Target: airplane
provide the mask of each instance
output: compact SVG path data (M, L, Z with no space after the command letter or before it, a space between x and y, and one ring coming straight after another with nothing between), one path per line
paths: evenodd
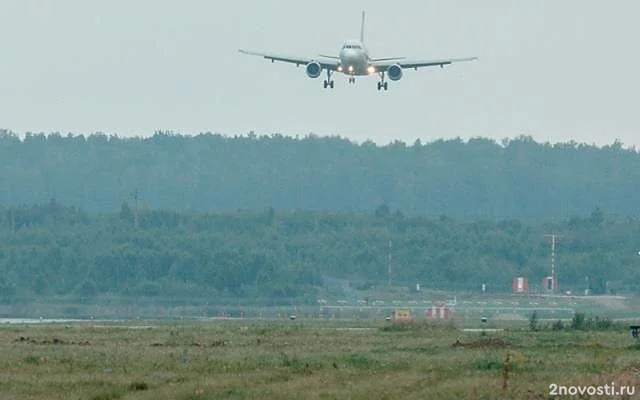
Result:
M473 61L479 59L475 57L425 60L409 60L405 57L371 58L367 49L364 44L364 30L365 14L363 10L359 40L348 40L343 45L338 56L323 55L321 54L316 57L300 57L250 51L239 49L240 53L249 55L260 56L273 62L277 61L296 64L298 67L302 64L306 65L306 73L309 78L318 78L325 69L327 77L324 81L324 88L334 88L334 81L331 76L336 72L349 76L349 83L355 83L355 76L373 76L377 74L381 80L376 84L379 91L388 89L388 83L384 77L388 77L391 81L399 81L403 75L403 69L417 69L422 67L437 66L443 67L456 62Z

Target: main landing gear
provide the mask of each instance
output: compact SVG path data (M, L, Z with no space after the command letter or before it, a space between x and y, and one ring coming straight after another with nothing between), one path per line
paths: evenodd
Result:
M328 87L332 88L333 90L334 86L334 82L331 78L332 73L333 72L328 69L327 70L327 79L323 82L325 90Z
M381 80L377 83L377 88L379 91L384 88L385 91L389 90L388 89L388 82L385 82L385 72L381 72L380 75Z

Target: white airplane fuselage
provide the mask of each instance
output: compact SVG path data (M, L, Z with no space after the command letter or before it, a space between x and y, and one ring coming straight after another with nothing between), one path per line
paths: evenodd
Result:
M351 76L360 75L370 75L376 72L371 66L369 54L367 50L361 42L357 40L346 41L339 53L340 64L337 68L337 71Z

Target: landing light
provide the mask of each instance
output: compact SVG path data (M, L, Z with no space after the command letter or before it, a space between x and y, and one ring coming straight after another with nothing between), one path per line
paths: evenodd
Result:
M342 66L338 66L337 69L337 71L342 72L343 69Z
M367 69L368 73L371 74L375 73L375 68L373 66L369 66Z
M348 68L349 72L353 72L354 68L354 67L350 65Z

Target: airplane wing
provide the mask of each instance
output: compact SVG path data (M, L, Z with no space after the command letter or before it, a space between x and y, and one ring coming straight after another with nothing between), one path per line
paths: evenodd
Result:
M379 71L385 71L393 65L397 64L404 69L411 68L417 69L421 67L440 66L448 65L457 62L473 61L479 59L476 57L468 57L466 58L436 59L432 60L415 60L399 58L397 59L381 59L372 61L372 65Z
M378 62L396 60L394 61L404 60L407 58L405 57L389 57L385 58L375 58L371 59L371 62Z
M326 56L320 56L316 58L306 57L292 56L288 56L279 54L267 53L256 52L239 49L239 52L245 54L250 55L259 56L272 61L273 62L277 61L296 64L297 66L301 65L305 65L312 61L318 62L323 68L335 71L340 61L337 59L330 58Z

